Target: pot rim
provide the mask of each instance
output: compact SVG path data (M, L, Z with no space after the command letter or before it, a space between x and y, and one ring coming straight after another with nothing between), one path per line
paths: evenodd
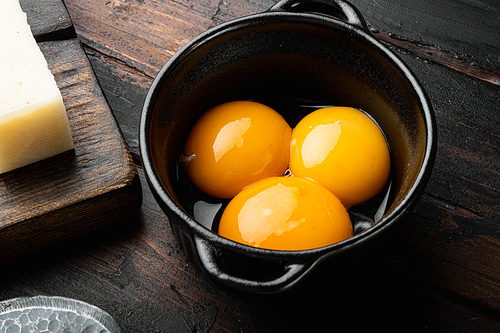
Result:
M369 31L334 18L320 14L273 11L267 11L235 19L211 28L194 38L173 55L156 76L146 96L140 120L139 136L140 152L146 177L150 185L159 197L188 227L192 234L203 238L217 246L231 249L238 252L251 252L257 255L276 258L287 258L293 255L300 257L314 257L318 261L336 253L342 252L366 242L378 235L395 223L408 211L418 198L429 180L437 149L437 135L435 115L428 97L417 78L401 59L372 36ZM160 88L172 70L185 59L192 50L221 35L227 33L250 26L261 24L262 20L272 20L264 22L290 22L298 20L315 24L327 24L333 29L340 29L363 40L368 45L387 57L392 64L406 77L417 95L423 112L426 132L426 145L424 157L418 174L404 199L388 214L368 229L341 242L317 248L297 251L286 251L265 249L248 246L225 238L204 227L190 216L174 202L162 185L159 177L153 166L149 142L149 125L153 108L158 96Z

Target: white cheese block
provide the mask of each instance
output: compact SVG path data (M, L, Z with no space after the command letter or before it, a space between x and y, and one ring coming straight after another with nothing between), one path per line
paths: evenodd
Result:
M0 35L0 173L7 172L38 161L43 160L74 148L71 130L62 97L55 80L47 66L47 63L34 38L26 19L26 15L22 10L17 0L3 0L0 9L0 20L1 24Z

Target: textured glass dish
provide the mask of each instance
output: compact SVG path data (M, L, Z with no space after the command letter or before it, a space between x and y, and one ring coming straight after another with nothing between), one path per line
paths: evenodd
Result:
M0 302L0 333L19 333L23 332L58 333L120 333L122 332L119 326L116 322L109 314L94 306L81 301L60 297L35 296L35 297L13 299Z

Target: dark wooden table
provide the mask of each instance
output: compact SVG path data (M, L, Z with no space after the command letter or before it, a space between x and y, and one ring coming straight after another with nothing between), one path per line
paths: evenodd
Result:
M354 264L348 272L338 272L334 266L322 265L291 291L275 295L251 295L219 289L206 280L175 243L166 218L153 198L144 178L138 151L138 126L143 100L155 76L170 57L189 40L209 28L234 18L266 10L275 0L64 0L73 24L136 163L142 184L143 204L137 213L94 231L0 264L0 301L22 296L55 295L74 298L96 305L111 314L126 332L314 332L350 328L408 331L453 332L499 332L500 326L500 2L493 0L462 1L444 0L356 0L351 2L361 11L375 35L404 60L420 79L429 95L437 115L439 140L437 157L432 177L421 200L386 241Z

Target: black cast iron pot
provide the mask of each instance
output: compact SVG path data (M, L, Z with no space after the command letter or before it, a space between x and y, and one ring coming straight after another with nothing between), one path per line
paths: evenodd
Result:
M172 229L180 245L210 280L222 286L258 293L272 293L285 290L298 282L321 261L353 251L366 243L376 246L377 236L401 219L420 196L431 173L436 149L436 128L434 114L430 103L420 84L405 64L372 36L358 10L343 0L282 0L265 12L233 20L210 29L191 41L172 57L155 79L145 100L140 127L140 150L145 173L155 198L168 217ZM252 99L263 101L320 101L327 104L350 106L365 110L377 121L384 131L391 149L392 173L392 193L384 214L374 225L342 242L316 249L300 251L279 251L254 248L225 239L209 229L210 225L202 225L203 214L195 218L194 208L199 200L210 203L211 198L202 198L196 189L183 180L179 158L190 129L205 110L221 102ZM304 109L285 108L277 109L292 126L305 115Z

